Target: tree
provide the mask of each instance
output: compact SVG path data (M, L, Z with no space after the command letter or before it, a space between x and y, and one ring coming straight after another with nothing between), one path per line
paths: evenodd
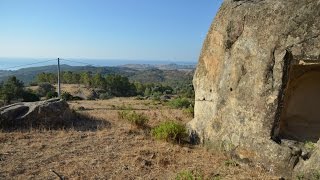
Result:
M136 89L136 91L138 95L142 95L143 96L145 92L146 88L147 87L143 84L139 82L135 82L134 84Z
M62 75L62 80L64 83L71 84L73 83L72 80L73 73L70 71L66 71L68 72L63 72Z
M10 76L7 81L3 83L0 94L1 98L3 99L6 104L9 104L12 100L21 98L23 94L24 90L24 85L22 81L18 80L15 76Z
M38 83L43 83L45 82L53 84L57 82L57 75L52 73L41 73L37 75L36 78Z
M89 87L91 86L91 77L92 79L91 73L87 72L83 72L85 73L81 73L80 78L80 82L85 85Z
M92 79L92 85L97 88L105 88L106 84L105 80L100 73L98 73L94 75Z
M22 95L23 101L26 102L32 102L39 101L40 99L37 94L32 91L33 90L27 89L29 90L24 91Z
M53 94L55 91L55 87L49 83L41 83L38 88L37 91L38 95L42 97L44 97L48 95L48 93L49 93Z
M73 96L69 93L67 92L63 92L61 96L62 99L66 101L70 101L73 100Z
M80 74L76 73L73 73L72 78L72 83L76 84L80 84L80 80L81 78Z
M136 95L136 89L134 85L135 84L130 83L128 78L127 77L123 77L119 75L108 75L106 78L106 86L107 91L111 93L112 95L120 97L122 96L125 97L132 96Z

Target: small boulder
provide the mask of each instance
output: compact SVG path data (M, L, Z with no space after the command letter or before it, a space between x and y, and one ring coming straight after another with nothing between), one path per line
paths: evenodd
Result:
M32 127L40 127L51 128L62 127L67 124L72 122L73 114L66 101L55 98L57 99L52 99L44 101L32 102L25 102L17 103L0 108L0 128L8 129L12 129Z

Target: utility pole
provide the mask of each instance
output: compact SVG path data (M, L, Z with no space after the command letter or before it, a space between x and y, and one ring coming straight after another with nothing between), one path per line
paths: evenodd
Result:
M58 58L58 97L61 98L61 90L60 77L60 58Z

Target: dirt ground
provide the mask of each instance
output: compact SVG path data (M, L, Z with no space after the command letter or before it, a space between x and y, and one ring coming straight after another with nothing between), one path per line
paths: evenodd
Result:
M192 119L181 110L174 109L146 100L135 100L131 98L115 98L110 100L88 101L77 101L69 103L71 107L81 113L87 114L101 120L94 129L82 131L78 128L54 130L44 129L31 129L26 132L19 131L9 132L0 132L0 179L59 179L57 174L67 179L175 179L178 173L187 171L203 175L205 179L279 179L258 168L254 168L247 165L237 164L225 154L211 150L203 146L181 145L152 139L148 130L137 129L125 121L118 118L118 110L129 109L145 113L150 119L149 124L152 128L164 120L174 120L185 124Z

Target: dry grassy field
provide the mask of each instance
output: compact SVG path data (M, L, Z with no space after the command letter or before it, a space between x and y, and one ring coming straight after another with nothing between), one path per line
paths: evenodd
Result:
M66 179L176 179L181 172L192 172L206 179L278 179L262 170L235 163L232 159L223 153L210 150L205 147L185 144L177 144L156 140L150 135L149 129L138 129L124 120L119 119L118 112L124 109L129 109L146 114L149 118L148 126L153 127L166 120L174 120L186 124L191 118L181 110L172 108L149 100L135 100L131 98L115 98L110 100L88 101L73 101L68 104L78 112L86 114L98 120L93 128L74 127L70 129L60 129L56 130L44 129L31 129L27 131L0 132L0 179L59 179L55 172Z

